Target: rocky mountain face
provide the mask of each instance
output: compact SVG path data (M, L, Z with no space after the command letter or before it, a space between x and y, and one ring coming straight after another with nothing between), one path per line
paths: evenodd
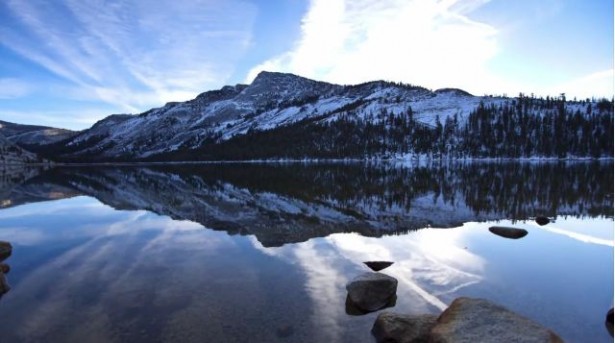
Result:
M181 103L169 103L162 107L150 110L139 115L111 115L58 146L52 154L66 158L90 156L102 159L118 157L141 158L182 149L196 149L216 141L227 140L238 135L244 135L251 130L266 130L312 118L321 121L334 120L354 109L364 113L378 112L382 108L389 108L398 112L404 111L408 103L415 103L420 110L416 117L426 123L433 123L435 113L445 114L466 113L478 104L481 99L451 91L431 92L425 89L380 82L375 82L346 87L319 82L288 74L261 72L251 85L226 86L219 90L206 92L187 102Z
M250 85L234 85L203 93L188 102L173 102L137 115L111 115L91 127L68 138L51 144L28 147L48 158L69 161L115 161L222 160L274 158L362 158L427 154L458 156L495 157L590 155L596 157L612 154L612 130L602 129L613 117L612 103L600 104L595 101L567 101L563 98L536 99L522 96L518 98L475 96L458 89L429 90L421 87L381 81L345 86L311 80L295 75L262 71Z
M25 150L13 143L0 134L0 208L11 206L15 204L14 200L10 194L12 189L23 183L27 180L39 174L42 166L36 167L29 167L28 164L45 162L35 154Z
M11 142L21 146L28 145L44 145L53 143L70 138L78 132L69 130L42 126L17 124L0 120L0 133Z
M43 162L43 160L35 154L31 152L25 150L19 146L13 143L6 138L0 133L0 173L12 168L28 163L36 163Z

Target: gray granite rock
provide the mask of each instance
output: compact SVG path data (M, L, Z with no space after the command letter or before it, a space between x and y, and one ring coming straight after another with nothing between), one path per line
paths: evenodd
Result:
M385 307L396 294L398 280L392 277L382 273L373 272L369 272L358 276L346 285L349 300L358 308L367 312L371 312Z
M429 342L430 334L431 330L436 324L438 316L434 315L407 315L390 312L381 312L378 316L371 331L378 343L425 343Z
M548 329L503 307L482 299L476 299L463 297L455 299L451 305L441 314L431 332L431 343L471 343L475 342L494 343L506 342L515 343L563 342L561 338Z

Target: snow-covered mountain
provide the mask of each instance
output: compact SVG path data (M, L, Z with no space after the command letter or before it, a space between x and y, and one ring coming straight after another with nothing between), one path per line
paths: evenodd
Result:
M336 131L323 133L319 130L340 122L360 123L360 130L346 134L365 137L351 142L344 140L346 145L368 145L373 148L365 153L373 156L373 150L390 152L392 146L404 145L403 153L415 151L416 145L426 149L424 142L406 140L397 136L422 135L429 142L441 139L441 146L458 144L456 140L428 137L430 132L419 132L420 128L427 130L433 129L434 134L441 135L443 130L434 131L453 119L460 131L470 115L481 105L490 110L516 106L515 98L487 96L474 96L459 89L444 89L433 91L421 87L381 81L345 86L316 81L291 74L268 72L261 72L250 85L234 85L203 93L192 100L184 102L173 102L137 115L112 115L70 138L48 146L43 151L46 157L67 160L107 160L226 159L238 158L236 154L209 154L215 149L234 149L229 147L219 148L224 144L256 133L273 132L271 136L289 135L300 136L309 131L315 135L293 143L294 137L277 138L261 137L261 145L286 145L267 157L311 157L323 155L314 153L305 145L311 145L313 140L328 140L332 146L323 154L338 157L348 152L340 150ZM556 113L556 102L548 99L546 109L542 100L532 102L530 114L539 117ZM566 111L571 113L582 110L585 114L587 104L579 102L566 102ZM286 148L296 142L304 150L292 153ZM242 154L239 158L261 158L262 154ZM371 126L379 126L379 131L369 131ZM272 132L282 128L293 128L288 131ZM406 125L396 133L390 127L400 128ZM394 141L389 139L384 136L394 137Z
M25 150L10 141L6 138L0 133L0 172L2 172L13 166L18 166L29 163L36 163L44 161L33 153Z
M354 86L343 86L314 81L296 75L270 72L261 72L250 85L225 86L221 89L202 93L194 99L183 103L168 103L163 107L150 110L139 115L112 115L102 120L89 129L74 137L66 144L72 156L89 155L108 157L124 156L143 157L175 150L181 147L196 148L205 144L213 137L224 140L244 134L250 130L264 130L297 122L309 118L316 118L320 121L331 121L352 111L360 116L379 113L384 109L400 114L412 106L416 119L433 126L437 114L442 119L455 114L464 117L482 101L498 103L506 99L489 97L475 97L462 91L449 89L433 92L423 88L378 81Z
M13 123L0 120L0 134L10 141L21 146L28 145L43 145L53 143L70 138L78 132L65 129L54 128L50 127L33 125L26 125Z

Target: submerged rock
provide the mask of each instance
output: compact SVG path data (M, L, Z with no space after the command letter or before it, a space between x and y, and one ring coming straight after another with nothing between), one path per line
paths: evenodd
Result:
M436 324L438 316L434 315L407 315L390 312L383 312L378 315L371 332L379 343L389 342L404 343L414 343L429 342L430 333L432 329Z
M462 297L454 300L452 304L441 314L431 332L430 342L439 343L460 342L498 342L525 342L530 343L537 342L563 342L561 338L550 330L501 306L492 303L486 300Z
M547 217L541 216L539 216L535 218L536 223L539 225L543 226L550 223L550 219Z
M377 272L386 268L387 268L393 264L395 262L383 261L365 261L367 262L362 262L366 265L372 270Z
M346 285L348 293L348 298L354 306L363 311L368 312L372 312L387 306L388 304L396 294L398 280L385 274L376 272L368 272L358 276Z
M276 331L276 336L279 338L286 338L292 336L294 333L294 327L291 325L280 326Z
M524 229L497 226L489 227L489 231L496 235L507 238L514 239L518 239L524 237L528 234L528 231Z
M4 241L0 241L0 261L2 261L10 256L12 252L12 245L8 242Z

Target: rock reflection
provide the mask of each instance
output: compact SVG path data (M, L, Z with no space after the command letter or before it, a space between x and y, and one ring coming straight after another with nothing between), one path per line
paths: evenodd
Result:
M385 261L364 261L366 262L362 262L372 270L377 272L378 271L385 269L392 265L395 262Z

